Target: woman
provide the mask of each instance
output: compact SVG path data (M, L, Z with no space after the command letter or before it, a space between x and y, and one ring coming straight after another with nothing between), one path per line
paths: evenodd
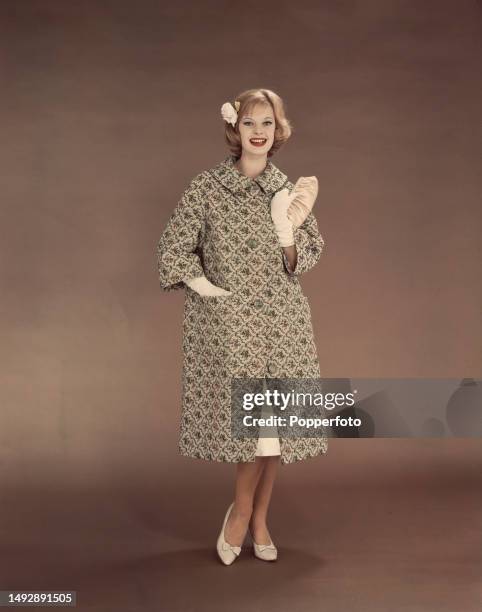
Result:
M308 300L303 294L298 277L313 267L319 259L324 244L311 209L317 194L317 177L301 177L294 185L269 159L290 137L292 130L281 98L269 89L251 89L240 94L233 104L225 103L221 110L225 125L225 138L231 153L224 161L194 177L168 221L157 247L160 287L166 291L185 288L183 328L183 399L179 448L182 455L214 461L237 463L234 503L228 508L217 544L217 551L223 563L230 565L238 556L249 527L256 557L271 562L278 557L267 527L267 513L278 466L326 453L328 443L325 435L314 438L279 438L276 431L271 437L235 437L231 431L231 378L318 378L320 374Z

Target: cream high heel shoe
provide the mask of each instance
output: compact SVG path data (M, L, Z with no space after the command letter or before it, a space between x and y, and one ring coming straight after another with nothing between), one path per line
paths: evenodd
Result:
M221 530L220 534L217 541L217 551L219 556L221 560L225 565L229 565L233 563L239 555L241 551L242 546L232 546L225 540L224 535L224 530L232 508L235 502L232 502L227 511L224 520Z
M255 542L250 527L249 531L253 542L254 555L258 558L265 561L277 561L278 551L276 547L272 541L266 545L259 545Z

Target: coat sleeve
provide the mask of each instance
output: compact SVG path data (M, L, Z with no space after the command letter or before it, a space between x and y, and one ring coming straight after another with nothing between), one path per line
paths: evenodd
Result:
M184 288L186 280L204 275L200 254L200 243L201 237L204 233L205 205L205 196L203 186L203 175L199 174L193 179L183 193L181 198L171 215L157 245L157 260L160 286L162 290L169 291Z
M311 211L302 225L294 230L294 235L297 254L296 268L292 270L283 250L283 258L286 270L290 276L298 276L313 268L320 258L324 245L324 241L319 231L316 218Z

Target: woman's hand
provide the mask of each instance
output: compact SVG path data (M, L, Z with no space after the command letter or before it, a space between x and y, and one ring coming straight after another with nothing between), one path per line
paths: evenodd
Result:
M275 194L271 201L271 215L279 242L282 247L288 247L295 244L294 235L294 229L292 221L288 218L288 210L294 197L294 193L290 195L288 189L285 188Z
M287 213L288 217L293 224L295 228L299 227L306 219L313 207L318 193L318 181L315 175L310 177L301 177L297 180L291 193L293 197Z
M224 289L215 285L208 280L204 275L199 277L193 278L186 281L185 280L185 284L202 296L220 296L231 295L231 292Z

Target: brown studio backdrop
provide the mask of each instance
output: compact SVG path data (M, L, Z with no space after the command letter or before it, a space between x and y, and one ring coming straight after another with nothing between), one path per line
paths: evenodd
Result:
M220 105L247 87L268 86L285 98L296 131L288 145L272 159L291 178L316 174L321 185L315 211L326 246L318 266L301 280L309 298L324 377L478 377L481 371L481 212L480 135L481 81L480 4L471 1L387 2L264 2L244 12L235 4L183 2L81 2L5 0L1 5L2 90L1 103L2 141L1 306L2 480L5 490L20 496L58 486L91 491L98 482L110 487L167 486L167 474L229 482L231 471L182 459L176 454L181 386L182 293L164 295L159 291L154 250L161 230L190 178L225 157ZM333 441L329 456L289 468L284 477L296 481L359 484L397 477L409 480L420 466L459 481L480 469L482 455L477 441Z

